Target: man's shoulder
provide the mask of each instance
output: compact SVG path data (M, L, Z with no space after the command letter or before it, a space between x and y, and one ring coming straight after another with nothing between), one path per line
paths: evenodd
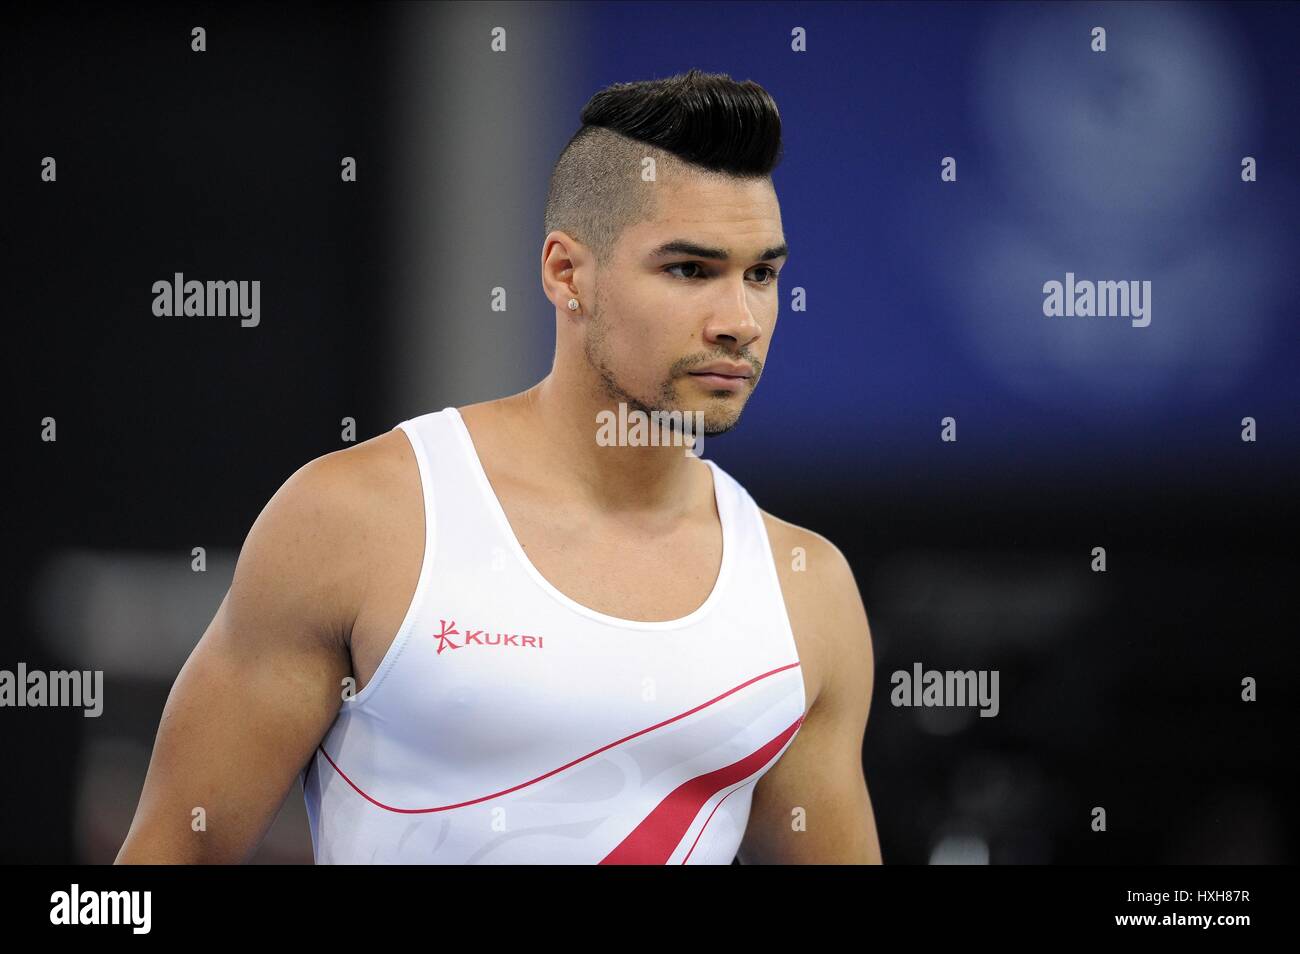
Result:
M395 428L352 446L324 454L305 463L296 476L319 493L344 499L355 498L364 503L367 497L383 493L394 481L404 482L415 465L413 448L410 441L400 428Z
M318 456L295 470L272 495L253 522L241 546L228 598L233 610L271 631L299 626L304 633L325 637L333 644L345 639L359 607L377 549L392 537L396 523L412 504L419 508L419 478L413 461L404 469L403 435L390 432L355 446Z
M307 462L291 478L324 498L340 502L352 499L364 504L367 497L382 493L394 481L402 481L415 465L412 444L400 428L396 428L351 446L323 454Z
M840 549L824 535L774 516L760 508L772 551L786 608L801 654L810 668L815 686L812 703L820 699L842 663L857 658L863 636L868 640L861 597L850 563Z
M280 486L259 517L259 522L269 522L278 527L280 541L309 548L331 562L364 559L364 547L372 529L396 518L410 516L404 512L412 505L419 506L419 473L410 442L400 430L396 428L350 447L323 454L302 465Z
M779 570L785 567L793 574L802 573L804 577L820 586L843 586L847 574L851 582L852 574L847 559L839 548L824 535L780 518L759 508Z

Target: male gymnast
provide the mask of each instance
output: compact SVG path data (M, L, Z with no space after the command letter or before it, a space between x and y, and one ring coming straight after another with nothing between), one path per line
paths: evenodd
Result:
M777 280L788 254L771 173L781 154L781 125L775 102L761 86L695 70L664 80L614 85L593 96L553 170L545 211L541 284L555 311L556 345L551 373L521 394L415 416L380 436L310 461L282 484L247 533L229 591L177 678L164 710L142 796L117 862L235 862L250 859L297 780L302 782L317 863L880 863L880 849L861 759L874 678L870 628L850 565L827 538L764 513L734 477L677 441L609 440L610 415L669 422L662 435L720 434L734 428L761 375L778 319Z

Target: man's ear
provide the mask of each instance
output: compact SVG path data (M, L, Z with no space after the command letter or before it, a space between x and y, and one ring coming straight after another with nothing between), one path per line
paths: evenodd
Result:
M567 304L571 299L579 302L579 311L583 303L584 281L582 277L583 265L590 257L585 246L566 232L554 230L545 237L542 255L542 281L545 294L558 309L566 313L573 311Z

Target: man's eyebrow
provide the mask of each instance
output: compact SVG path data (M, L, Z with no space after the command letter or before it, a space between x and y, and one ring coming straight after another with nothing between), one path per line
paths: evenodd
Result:
M677 239L662 244L651 251L651 257L660 257L676 254L682 254L700 258L726 261L731 257L726 249L706 246L684 239ZM766 261L788 256L788 245L783 243L766 249L755 258L759 261Z

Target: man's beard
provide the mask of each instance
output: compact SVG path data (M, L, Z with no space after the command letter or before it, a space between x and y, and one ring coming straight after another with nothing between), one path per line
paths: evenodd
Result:
M671 430L680 432L682 421L692 419L692 413L673 407L676 397L673 373L662 382L654 398L644 401L631 394L618 382L605 357L604 348L608 328L601 316L601 310L598 305L592 312L584 340L584 349L587 361L599 377L604 395L614 401L625 403L630 411L640 411L648 417L656 411ZM703 433L705 437L726 433L739 423L740 414L722 423L705 412ZM599 304L600 295L598 291L596 297Z

